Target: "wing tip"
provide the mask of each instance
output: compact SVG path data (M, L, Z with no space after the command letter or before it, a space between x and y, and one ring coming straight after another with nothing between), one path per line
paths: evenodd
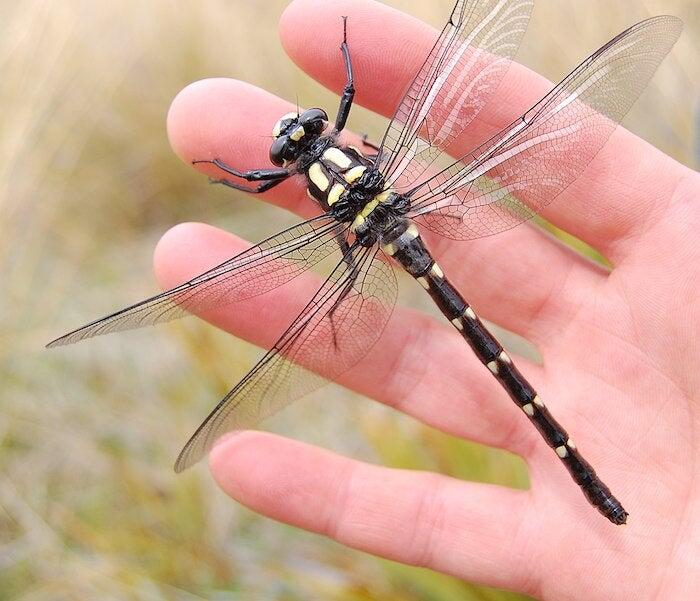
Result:
M52 349L56 348L70 344L68 337L70 335L63 335L45 344L44 349Z
M70 345L95 335L92 333L88 333L89 324L88 326L84 326L75 330L70 331L51 341L45 345L45 348L50 349Z
M189 442L181 451L176 460L173 466L173 470L177 475L182 473L194 465L199 459L193 461L190 452L190 447Z
M679 39L685 28L685 24L683 20L679 17L672 15L663 15L669 23L673 24L678 38Z
M661 15L653 16L637 24L638 27L651 26L664 24L672 32L674 33L677 38L681 35L685 27L684 21L678 16L667 14L663 14Z
M206 449L197 448L200 440L199 434L208 419L207 419L188 440L180 452L173 466L173 469L176 474L180 474L193 466L200 461L206 452Z
M663 57L668 55L679 40L683 33L685 25L682 19L673 15L658 15L660 16L650 18L648 22L652 22L653 26L659 24L659 28L663 28L660 33L666 34L668 44L663 49Z

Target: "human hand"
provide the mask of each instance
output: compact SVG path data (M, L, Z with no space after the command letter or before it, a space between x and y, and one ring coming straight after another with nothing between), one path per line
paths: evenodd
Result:
M689 599L700 590L700 495L697 482L700 441L693 435L700 424L698 359L700 250L693 239L700 226L700 209L691 202L700 191L700 177L620 128L579 180L546 209L545 218L599 249L616 266L608 274L530 226L463 245L423 234L447 274L482 316L526 337L538 346L544 361L542 366L514 359L631 515L627 527L614 527L589 506L549 448L451 327L414 311L398 307L378 346L342 383L448 433L512 451L527 460L532 486L528 492L464 482L434 474L402 471L367 465L266 433L251 432L224 439L210 455L213 474L226 493L259 512L375 554L449 573L464 579L523 592L545 599ZM358 103L389 116L436 36L432 29L398 12L364 0L296 0L282 17L281 38L292 58L311 75L337 92L344 84L337 29L327 25L349 14ZM247 84L231 80L207 80L188 87L174 101L168 121L171 144L186 163L211 154L242 168L268 165L269 140L260 136L260 124L273 123L292 105ZM160 283L169 288L245 248L247 242L202 224L183 224L166 233L155 254ZM488 105L459 142L466 149L488 138L546 93L549 83L517 65L511 69L494 105ZM257 298L253 304L216 312L214 322L229 332L264 346L294 318L285 308L283 292ZM263 197L305 216L315 212L300 182L287 182Z

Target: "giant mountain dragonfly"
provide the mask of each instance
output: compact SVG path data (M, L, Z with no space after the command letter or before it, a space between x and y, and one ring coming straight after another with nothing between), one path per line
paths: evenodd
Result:
M337 262L306 306L254 368L222 399L185 445L174 466L178 473L198 461L224 432L251 426L296 399L341 375L359 362L379 339L395 304L398 286L391 264L398 263L423 286L445 316L557 454L592 505L615 524L624 524L628 514L589 464L502 347L447 278L426 247L419 232L424 228L453 240L468 240L503 232L533 217L574 181L595 156L633 104L681 33L682 23L674 17L657 17L634 25L597 50L529 110L489 140L454 161L445 152L495 94L526 29L535 0L458 0L442 32L404 95L379 146L365 153L340 141L354 98L353 71L345 18L341 48L347 80L334 124L322 109L314 108L285 115L274 125L270 159L276 167L242 172L216 158L207 159L227 175L216 182L254 193L263 192L296 175L305 176L309 195L322 214L278 233L179 286L79 328L48 344L53 347L112 332L158 323L261 295L291 281L336 252ZM259 182L254 188L242 182Z

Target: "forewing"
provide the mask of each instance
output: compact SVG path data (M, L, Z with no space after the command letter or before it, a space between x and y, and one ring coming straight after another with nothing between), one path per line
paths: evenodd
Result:
M378 159L380 168L390 183L401 192L418 183L426 170L454 141L474 119L493 95L509 66L511 58L517 51L529 20L535 0L459 0L455 6L449 20L399 105L384 137Z
M51 342L48 346L53 347L73 343L84 339L117 331L137 328L173 320L189 314L200 314L206 311L268 292L293 279L338 249L336 238L344 232L346 226L339 226L334 218L324 215L299 224L267 239L181 285L90 323Z
M175 470L180 472L197 462L221 435L231 430L251 427L295 400L335 379L360 361L381 336L395 303L397 292L397 283L392 268L376 256L377 249L359 248L352 252L353 262L341 261L313 298L293 323L255 367L225 396L188 441L177 459Z
M453 239L463 240L483 237L509 229L530 218L553 200L577 178L600 150L646 86L659 65L678 39L682 30L682 22L674 17L656 17L633 26L609 42L580 65L545 97L520 118L489 141L426 182L419 184L411 191L412 209L410 215L430 230Z

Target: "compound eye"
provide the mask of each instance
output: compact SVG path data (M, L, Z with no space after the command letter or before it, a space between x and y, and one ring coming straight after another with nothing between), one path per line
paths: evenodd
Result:
M284 166L289 162L295 161L298 158L299 148L298 144L290 139L289 135L283 135L272 143L270 151L270 159L276 166Z
M328 121L328 115L323 109L315 108L305 110L299 118L299 122L304 128L307 133L315 134L317 135L322 133L325 128Z
M282 167L284 164L288 151L288 139L285 135L276 139L271 146L269 156L272 163L277 166Z

